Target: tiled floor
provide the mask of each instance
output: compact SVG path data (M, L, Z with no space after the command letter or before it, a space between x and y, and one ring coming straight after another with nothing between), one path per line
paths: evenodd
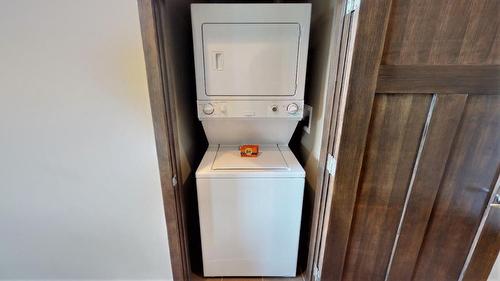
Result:
M264 277L246 278L242 277L238 278L231 278L225 277L223 278L219 277L215 277L205 278L201 276L197 275L193 273L193 276L192 281L302 281L304 280L302 276L303 275L300 275L296 277L290 278L291 277L277 278Z

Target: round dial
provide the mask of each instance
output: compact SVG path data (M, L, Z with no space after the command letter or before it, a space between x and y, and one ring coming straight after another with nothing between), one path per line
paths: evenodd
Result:
M210 104L205 104L203 107L203 111L206 115L210 115L213 114L214 111L214 107Z
M273 105L271 108L273 112L277 112L278 110L278 106L277 105Z
M292 103L287 106L287 112L290 114L296 114L298 112L299 108L297 104L293 103Z

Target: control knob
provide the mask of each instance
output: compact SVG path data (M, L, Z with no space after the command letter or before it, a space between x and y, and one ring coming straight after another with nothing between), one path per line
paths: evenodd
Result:
M296 103L292 103L287 106L287 112L290 114L296 114L299 110L299 108L297 104Z
M214 107L210 104L205 104L203 107L203 111L206 115L210 115L213 114L214 111Z

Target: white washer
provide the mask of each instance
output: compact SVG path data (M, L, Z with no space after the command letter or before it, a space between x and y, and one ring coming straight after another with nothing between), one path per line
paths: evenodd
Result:
M253 158L241 158L238 146L228 146L216 145L209 147L196 173L204 272L204 276L296 276L296 270L304 186L305 172L287 145L265 145L260 147L259 157Z
M210 145L196 173L196 177L204 274L206 276L295 276L297 261L305 172L287 145L298 123L302 119L311 4L191 4L198 115ZM260 144L260 154L254 158L240 157L239 146L243 144Z

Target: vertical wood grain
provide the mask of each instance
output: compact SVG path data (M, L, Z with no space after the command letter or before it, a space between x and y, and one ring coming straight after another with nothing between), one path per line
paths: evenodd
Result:
M418 1L395 1L393 5L391 17L389 24L387 37L382 64L416 64L428 61L430 52L429 44L433 39L437 31L437 27L439 23L441 10L445 1L427 0L422 0Z
M382 62L386 65L420 65L425 64L429 65L470 64L500 64L500 34L498 28L500 24L500 19L498 12L500 8L500 1L496 0L394 0Z
M473 1L471 8L470 20L464 35L458 60L459 64L500 64L500 45L498 45L500 41L500 1L496 0L483 0L481 1Z
M459 276L494 186L500 166L500 96L475 95L468 97L462 118L461 124L457 132L447 165L431 215L430 220L418 259L414 274L414 280L457 280Z
M368 140L357 199L350 244L345 267L344 280L384 280L386 269L391 253L406 195L427 116L430 107L431 95L377 94L374 102L372 119L368 136Z
M400 237L395 241L393 257L386 280L398 281L403 280L411 280L412 270L415 266L427 226L436 195L438 191L455 134L461 119L467 96L463 95L438 95L430 122L428 131L419 161L414 169L415 174L412 188L407 195L407 205L400 228Z
M461 44L457 44L457 41L463 41L467 27L469 23L471 11L471 7L474 1L466 0L454 0L452 1L447 1L441 11L442 12L438 17L440 20L434 39L431 43L428 63L435 64L457 64L459 55L460 54Z

